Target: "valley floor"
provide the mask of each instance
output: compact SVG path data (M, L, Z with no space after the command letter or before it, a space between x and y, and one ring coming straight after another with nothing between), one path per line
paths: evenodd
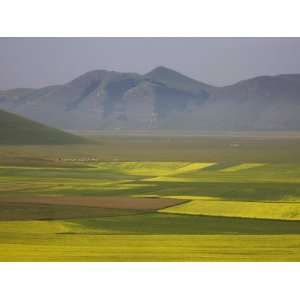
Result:
M283 141L278 142L279 147L268 156L267 150L271 150L273 142L267 141L265 147L252 138L246 142L239 141L239 146L222 151L225 142L223 138L217 141L196 142L199 148L198 156L191 140L186 140L180 149L192 147L194 155L191 161L183 154L171 149L171 154L178 156L177 160L159 160L155 158L158 152L148 159L142 160L143 155L137 156L137 160L128 160L131 148L127 145L122 160L109 159L109 151L105 152L107 160L73 160L83 155L88 158L89 147L76 149L65 148L58 156L71 158L71 161L57 160L50 149L26 148L22 157L20 148L0 147L0 153L5 153L0 168L0 261L300 261L300 162L287 152L289 148L297 151L295 139L288 145ZM38 161L33 154L37 152L41 155ZM99 153L106 148L98 144ZM28 160L30 152L36 160ZM98 151L94 147L90 158ZM17 158L13 164L13 154ZM229 140L226 144L237 142ZM138 143L134 138L133 146ZM257 153L255 157L255 142ZM166 150L164 144L162 152Z

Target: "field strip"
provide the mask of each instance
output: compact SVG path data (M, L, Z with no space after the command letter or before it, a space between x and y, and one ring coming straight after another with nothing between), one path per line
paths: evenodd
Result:
M67 166L63 166L59 167L55 166L56 167L48 166L49 165L42 167L44 166L38 167L40 166L22 166L0 165L0 169L10 169L15 170L13 169L20 170L37 170L48 171L63 170L68 171L73 169L80 170L92 170L92 167L88 166L72 166L74 167Z
M145 210L123 209L111 208L93 207L89 206L69 205L37 203L15 203L11 202L7 203L3 202L0 202L0 223L4 221L29 220L29 221L34 220L47 221L58 220L90 218L108 217L134 215L147 212ZM0 227L2 230L3 228L1 225Z
M169 174L167 175L174 175L187 173L200 170L214 165L217 163L191 163L185 166L175 170Z
M168 182L191 183L200 183L198 182L205 183L225 183L227 182L232 183L232 182L237 184L240 183L300 183L300 178L276 178L272 177L268 178L261 178L249 177L251 176L241 178L235 177L224 176L220 177L217 176L213 177L204 177L206 176L198 177L180 177L162 176L154 177L142 179L141 181L150 182Z
M233 166L220 170L220 172L236 172L244 170L252 169L253 168L262 167L266 165L267 164L259 163L243 163L235 166Z
M160 177L155 177L143 179L142 181L151 182L186 182L195 182L204 181L198 178L179 177L163 176L158 176Z
M146 198L140 198L118 197L65 197L59 196L55 197L47 196L25 196L23 197L0 197L0 202L7 203L32 203L45 204L68 205L75 205L79 206L92 207L124 209L145 210L150 210L152 211L180 204L186 201L179 199Z
M227 261L233 263L238 261L249 262L260 261L264 262L268 261L275 262L291 261L295 262L300 260L300 256L297 245L300 241L299 235L238 235L234 234L230 235L205 235L201 236L197 235L143 235L137 236L133 234L125 235L105 235L89 237L85 236L83 243L78 236L56 239L46 239L49 235L42 236L38 235L39 239L39 245L26 240L20 242L20 238L14 238L14 243L4 240L0 246L0 261L55 262L85 262L89 261L94 262L134 262L138 261L143 262L148 261L159 262L157 261L175 262L190 261L188 262L205 261L212 262L218 261L222 262Z
M300 220L300 202L290 203L292 202L287 203L281 202L277 203L273 202L252 202L238 201L220 200L219 198L209 197L204 197L198 198L191 196L165 196L169 199L191 200L188 202L171 207L159 210L159 212L163 212L180 214L197 215L217 216L228 217L252 218L286 220Z
M196 179L198 178L194 179L173 177L173 176L180 175L197 171L207 168L216 164L217 163L190 163L184 166L168 172L166 172L163 174L157 174L158 176L143 179L143 181L158 181L156 182L163 181L175 181L190 182L191 180L196 182L200 180Z
M179 195L177 196L162 196L161 198L173 199L184 200L190 201L191 200L202 200L209 201L207 200L214 201L227 201L222 198L218 197L206 196L199 196L183 195Z
M198 163L178 162L117 162L119 163L113 162L109 162L107 163L103 162L96 165L98 170L118 172L124 174L130 175L145 176L170 176L178 174L182 174L200 170L211 166L215 164L215 162Z
M96 165L97 169L100 170L129 175L144 176L153 176L166 175L175 169L177 169L185 166L188 164L185 162L149 162L145 161L143 162L102 162Z

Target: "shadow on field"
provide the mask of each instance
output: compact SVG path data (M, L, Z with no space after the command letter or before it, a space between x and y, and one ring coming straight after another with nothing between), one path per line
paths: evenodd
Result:
M270 200L275 201L280 200L284 197L300 197L300 185L297 183L270 183L262 182L258 183L244 182L246 183L238 182L202 182L200 181L195 183L187 182L160 182L159 189L159 194L162 196L178 195L199 196L217 197L219 198L243 201L251 201ZM144 188L143 193L155 193L155 190Z
M99 234L105 231L105 234L141 234L146 235L181 234L186 235L190 234L197 235L228 234L232 235L235 234L239 235L244 234L266 235L279 234L300 234L300 221L294 221L272 220L211 216L189 216L164 213L147 213L139 215L109 217L94 219L89 219L73 220L73 222L84 227L86 232L83 234L88 234L89 228L95 235L99 229Z

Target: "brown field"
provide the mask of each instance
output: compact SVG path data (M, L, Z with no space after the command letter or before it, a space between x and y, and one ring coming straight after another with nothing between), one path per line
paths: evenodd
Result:
M115 209L96 207L73 205L62 205L38 203L6 202L0 201L0 221L22 221L29 220L27 221L38 220L44 221L51 220L58 220L90 218L108 217L117 216L126 216L136 214L146 213L146 211L138 210Z
M0 203L21 203L42 204L65 205L80 206L110 209L138 210L147 211L154 211L176 205L180 204L187 201L172 199L146 198L111 197L68 197L56 196L58 197L42 196L39 197L35 196L31 196L29 197L0 197Z

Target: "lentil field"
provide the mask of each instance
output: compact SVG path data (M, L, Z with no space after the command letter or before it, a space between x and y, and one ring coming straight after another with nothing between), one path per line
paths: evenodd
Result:
M297 154L300 150L300 137L270 136L261 137L170 137L112 137L108 136L98 137L96 144L77 146L0 146L0 261L300 261L300 160Z

